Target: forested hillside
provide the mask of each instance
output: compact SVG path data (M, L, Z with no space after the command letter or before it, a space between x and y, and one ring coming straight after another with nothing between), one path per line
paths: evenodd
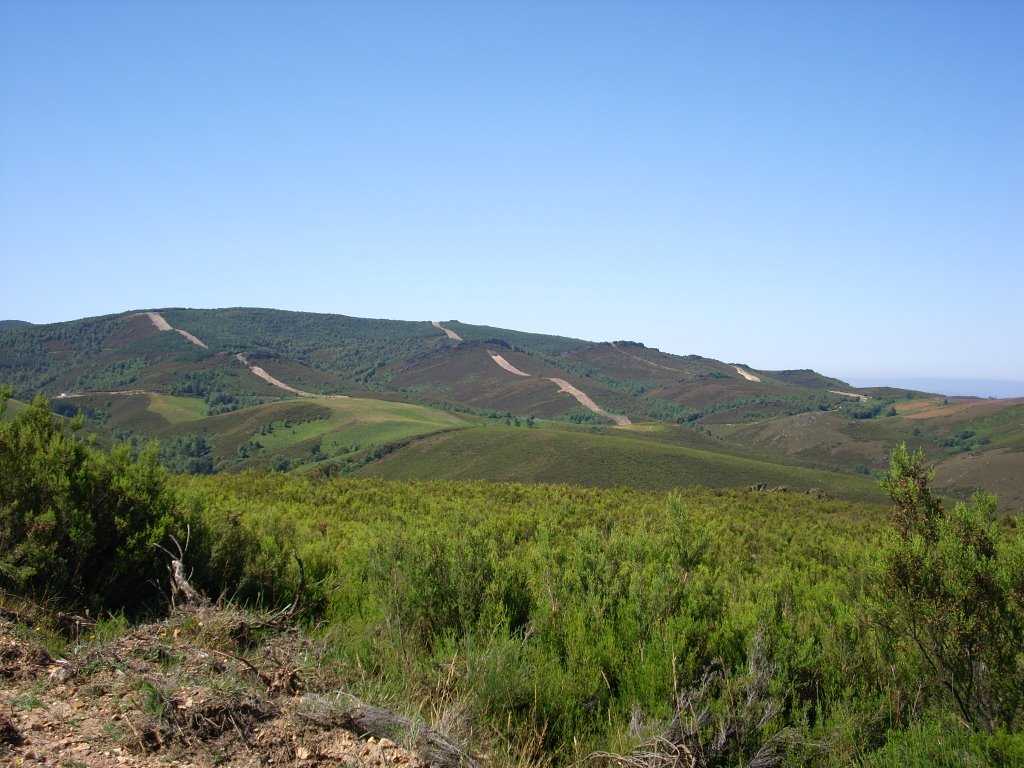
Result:
M735 488L764 485L864 499L877 497L875 479L885 470L892 447L901 442L925 449L938 461L937 485L949 496L965 500L981 486L998 491L1002 512L1018 512L1024 504L1024 401L949 398L904 390L860 390L810 370L766 371L694 355L671 355L635 341L596 342L448 321L409 322L251 308L209 310L183 308L133 312L48 325L7 324L0 329L0 377L24 403L43 392L59 414L82 417L102 441L129 443L136 450L159 439L161 462L178 472L205 473L259 467L333 475L368 473L406 479L452 478L566 482L607 487L624 484L650 490L694 483ZM524 429L499 435L501 426Z

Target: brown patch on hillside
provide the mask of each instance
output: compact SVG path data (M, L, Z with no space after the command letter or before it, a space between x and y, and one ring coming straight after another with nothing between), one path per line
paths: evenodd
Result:
M881 471L887 464L891 443L886 439L861 434L862 423L852 423L842 414L835 412L812 411L795 415L781 417L739 427L725 438L731 442L746 446L763 448L774 454L784 454L796 458L810 466L852 468L859 464Z
M369 706L337 690L319 662L320 649L296 632L239 611L205 607L178 609L165 621L134 627L114 639L99 641L90 634L94 627L84 623L74 627L63 658L55 658L43 648L38 624L9 613L0 620L0 763L7 765L87 765L94 768L155 766L251 768L258 766L404 766L414 768L429 765L475 764L472 758L440 734L391 711ZM394 742L408 738L408 748Z
M936 486L962 496L980 488L998 496L1000 511L1008 513L1024 514L1024 491L1021 487L1020 478L1024 477L1024 452L1010 449L997 449L981 452L961 453L940 462L936 467Z
M897 405L897 412L909 419L925 419L944 418L960 420L985 416L1001 411L1010 406L1024 403L1024 398L1002 399L984 399L968 397L952 397L948 398L911 401Z
M609 377L660 383L666 387L683 383L699 382L703 377L715 375L730 376L733 369L720 362L694 356L682 357L668 354L656 349L637 346L623 346L616 342L591 345L572 351L564 356L568 361L581 363L592 367Z
M626 351L620 347L615 342L611 342L611 347L623 355L650 367L670 371L676 373L686 374L690 372L681 368L663 365Z
M159 332L147 314L132 314L125 317L119 328L111 333L104 342L104 347L115 346L125 346Z

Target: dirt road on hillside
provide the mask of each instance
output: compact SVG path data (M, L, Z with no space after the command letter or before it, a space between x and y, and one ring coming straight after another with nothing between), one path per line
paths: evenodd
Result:
M64 392L61 393L54 398L58 400L63 399L102 395L143 395L158 396L163 393L150 390L110 390L108 391Z
M856 398L863 402L872 398L862 394L833 390L826 390L831 393L843 396L852 397Z
M734 366L735 370L744 378L748 381L759 382L762 380L760 378L738 366Z
M263 368L252 364L245 358L244 354L240 353L235 355L236 359L244 365L255 375L272 385L281 389L303 397L325 397L335 399L347 399L349 396L341 395L323 395L309 392L298 389L279 380L271 375Z
M572 395L579 403L593 412L610 419L620 426L630 425L631 421L624 415L611 414L603 410L588 395L561 378L549 378L548 380L559 386L559 391ZM493 361L503 369L515 375L529 378L530 374L520 370L507 361L503 356L490 352L488 353Z
M199 339L189 332L175 328L168 323L159 313L153 312L145 312L145 314L159 331L175 331L181 335L193 344L204 349L209 349L209 347Z
M159 314L155 312L146 312L141 314L143 314L147 316L155 327L160 331L171 331L175 329Z
M509 372L519 376L528 377L531 375L524 372L515 367L507 361L503 356L492 353L489 353L493 361L496 363L502 368Z
M451 330L444 327L437 321L432 321L432 325L437 328L444 332L448 338L457 341L464 341L458 334Z
M236 359L244 365L255 375L274 386L302 397L327 397L337 399L344 399L348 397L344 395L321 395L304 391L291 386L275 378L262 368L258 366L250 364L242 353L235 355ZM175 331L195 345L205 349L210 348L194 335L181 329L174 328L157 312L140 313L146 315L159 331Z
M687 373L687 371L680 369L662 365L630 353L617 346L618 345L612 341L611 345L615 350L626 356L638 361L646 364L652 367L681 373Z
M586 394L563 379L557 378L550 378L548 379L560 387L560 392L564 392L573 396L579 403L593 412L611 419L619 426L626 426L631 424L629 418L623 415L611 414L602 409Z

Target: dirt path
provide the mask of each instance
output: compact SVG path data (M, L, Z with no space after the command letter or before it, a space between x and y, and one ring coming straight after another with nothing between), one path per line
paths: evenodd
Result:
M250 363L241 352L235 355L236 359L251 371L255 375L274 386L302 397L326 398L337 399L348 399L347 395L325 395L308 392L293 387L277 379L271 375L263 368Z
M204 349L210 349L207 345L190 333L181 329L175 329L177 332L192 343Z
M548 379L560 387L560 392L564 392L573 396L579 403L593 412L611 419L619 426L626 426L632 423L625 415L611 414L602 409L586 394L563 379L557 378L550 378Z
M761 380L760 378L738 366L734 366L735 370L744 378L749 381L760 382Z
M103 395L144 395L157 396L163 394L155 391L147 390L115 390L113 391L98 391L76 392L62 392L53 399L57 400L90 396Z
M852 397L856 398L863 402L872 399L864 394L855 393L833 390L828 390L829 393L831 393L843 396Z
M147 316L159 331L175 331L181 335L193 344L204 349L209 349L209 347L199 339L189 332L179 329L173 328L159 313L153 312L140 313Z
M155 327L160 331L171 331L175 329L159 314L155 312L146 312L141 314L143 314L147 316Z
M499 354L489 353L493 361L499 365L502 368L509 372L519 376L528 377L531 375L524 372L515 367Z
M348 398L344 395L321 395L304 391L291 386L277 379L260 367L249 363L243 353L235 354L236 359L244 365L255 375L274 386L302 397L327 397L337 399ZM186 331L174 328L158 312L145 312L140 314L145 314L159 331L175 331L195 345L205 349L210 348L194 335ZM458 338L452 332L445 330L449 335ZM77 396L62 393L61 397ZM435 325L439 326L435 321Z
M461 337L453 331L442 326L439 321L432 321L432 325L437 328L441 330L445 333L448 338L457 341L464 341Z
M633 359L646 364L652 367L681 373L688 373L687 371L655 363L651 361L625 351L612 342L611 346L616 350L622 354Z
M623 426L631 425L631 421L625 415L610 414L598 406L588 395L561 378L549 378L548 380L559 386L559 391L572 395L579 403L593 412L613 420L616 425ZM515 375L529 378L529 374L518 369L500 355L490 352L489 353L493 361L503 369Z

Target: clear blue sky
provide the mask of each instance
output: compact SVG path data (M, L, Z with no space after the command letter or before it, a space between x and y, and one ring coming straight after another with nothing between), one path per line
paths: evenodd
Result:
M1024 2L1006 2L385 2L5 2L0 6L0 318L48 322L141 308L259 306L400 319L447 319L600 340L632 339L678 354L694 353L764 369L808 367L839 377L1024 378Z

